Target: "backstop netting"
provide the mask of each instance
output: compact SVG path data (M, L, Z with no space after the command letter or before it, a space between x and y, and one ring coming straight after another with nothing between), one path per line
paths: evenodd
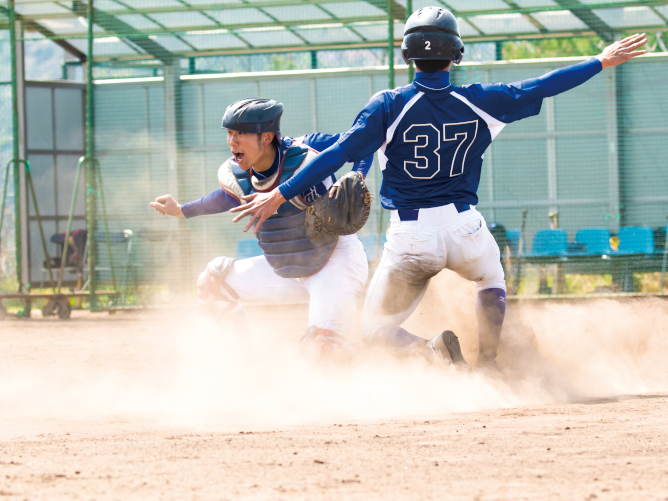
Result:
M656 254L637 271L658 271L668 211L665 131L668 122L663 111L668 99L662 83L668 76L665 56L637 59L618 70L605 71L581 87L545 101L540 115L507 126L485 155L478 207L489 224L495 223L508 229L507 245L510 261L519 254L542 265L562 264L567 274L610 275L610 281L592 281L592 287L611 285L615 269L605 257L614 253L609 240L625 227L639 227L616 247L618 252ZM197 199L218 188L217 168L230 154L220 122L226 105L248 96L270 97L286 104L281 129L293 138L315 131L334 133L346 131L371 95L388 87L386 68L278 72L274 74L224 74L200 78L180 77L180 95L171 95L173 84L158 78L151 82L98 84L95 88L95 127L96 147L107 196L107 218L114 232L130 229L136 237L132 269L142 282L167 280L192 281L214 255L235 255L245 239L254 237L241 232L240 224L232 224L230 215L208 216L190 220L160 218L147 204L153 197L170 192L181 203ZM451 72L456 85L478 82L513 81L540 75L571 61L525 61L515 63L465 64ZM370 236L384 231L389 218L386 213L381 223L378 201L364 231ZM369 186L377 194L381 176L376 160L369 176ZM562 243L560 232L543 234L544 242L533 241L538 230L558 228L566 235ZM371 260L376 260L376 240L363 235ZM608 230L592 241L579 231L593 228ZM397 69L396 85L407 85L407 70ZM170 118L168 106L173 101L176 108ZM100 261L106 264L107 256L100 250ZM121 248L115 263L123 262Z
M161 216L148 205L155 197L170 193L180 203L191 202L217 189L217 169L231 155L220 122L226 106L245 97L273 98L286 105L281 125L283 134L295 138L312 132L337 133L346 131L372 95L384 89L408 84L412 74L403 63L397 46L393 54L394 73L388 66L386 6L363 2L271 6L269 2L234 7L158 1L127 2L100 0L94 2L93 78L94 108L90 119L97 169L94 192L94 233L88 237L99 287L123 290L122 303L168 301L172 290L193 292L198 275L212 258L223 255L244 258L258 252L252 234L244 234L228 213L185 220ZM506 126L485 154L478 206L500 245L511 291L519 294L639 291L658 291L664 255L666 218L668 211L666 155L668 59L659 36L650 35L653 53L617 68L605 70L581 87L544 101L540 115ZM455 86L478 82L510 82L538 76L584 57L492 61L512 54L502 42L467 44L469 59L450 72ZM361 234L372 267L381 251L390 215L377 203L381 174L376 157L367 181L376 198L370 219ZM80 51L86 53L86 2L74 2L71 10L80 17L53 16L43 23ZM571 21L561 12L531 15L551 30ZM472 29L498 31L481 16L460 21L463 35L470 36ZM590 34L585 56L597 53L606 43ZM64 66L64 78L83 78L83 70L70 62ZM404 24L394 16L394 39L399 44ZM299 20L318 20L317 25L299 26ZM23 37L45 37L28 31Z

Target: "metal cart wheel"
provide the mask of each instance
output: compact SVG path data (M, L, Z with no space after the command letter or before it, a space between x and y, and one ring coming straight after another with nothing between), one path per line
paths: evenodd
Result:
M42 314L45 318L56 315L57 305L56 298L50 298L47 302L41 309Z
M68 298L64 297L59 297L56 301L56 313L60 319L69 319L71 315L71 306Z
M64 296L61 295L50 298L46 304L42 308L42 314L45 318L57 315L61 319L66 319L70 318L72 309L68 298Z

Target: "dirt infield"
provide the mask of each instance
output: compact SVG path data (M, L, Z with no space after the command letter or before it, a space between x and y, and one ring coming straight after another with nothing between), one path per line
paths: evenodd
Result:
M192 431L184 428L152 429L149 425L115 419L94 423L73 420L50 424L51 433L38 433L37 423L30 423L31 433L2 441L0 495L12 499L460 499L668 499L667 397L645 397L629 399L457 414L442 419L418 421L402 420L370 424L315 425L295 427L279 431L245 432Z
M657 300L622 303L607 301L577 305L516 306L511 313L500 356L504 377L480 372L465 372L413 359L363 358L346 367L313 370L297 356L296 341L306 325L304 307L247 308L255 326L250 333L226 333L190 309L111 315L76 312L70 321L33 319L0 321L0 499L623 499L668 499L668 307ZM475 329L465 302L453 306L433 295L411 321L414 329L425 328L425 314L439 310L439 321L458 329L467 359L475 359Z

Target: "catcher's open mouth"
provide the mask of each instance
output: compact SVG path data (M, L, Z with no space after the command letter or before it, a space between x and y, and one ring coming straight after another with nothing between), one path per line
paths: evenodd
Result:
M244 153L232 152L236 162L240 164L244 157Z

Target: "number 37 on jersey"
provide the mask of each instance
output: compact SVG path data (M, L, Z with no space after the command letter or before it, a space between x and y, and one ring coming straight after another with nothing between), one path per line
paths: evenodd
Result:
M464 171L468 152L477 135L478 129L478 120L464 122L443 124L439 126L432 124L413 124L403 132L403 142L408 143L414 143L414 158L404 161L404 170L412 179L433 179L443 168L449 171L449 177L460 176Z

